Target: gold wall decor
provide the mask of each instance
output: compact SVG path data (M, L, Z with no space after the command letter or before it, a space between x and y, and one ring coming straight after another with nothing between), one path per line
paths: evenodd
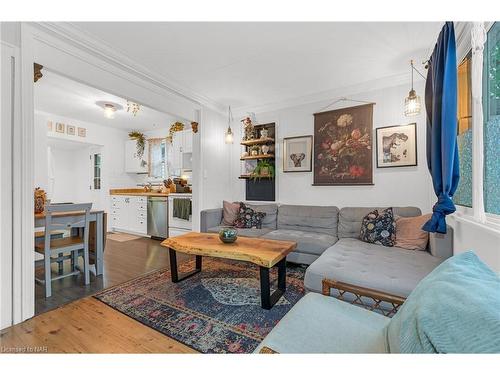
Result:
M41 71L43 68L43 66L39 64L35 63L34 64L34 81L35 83L40 79L44 76L43 75L41 72Z

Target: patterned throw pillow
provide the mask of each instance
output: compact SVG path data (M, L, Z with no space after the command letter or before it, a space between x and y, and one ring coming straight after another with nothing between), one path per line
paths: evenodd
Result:
M393 212L393 209L390 207L379 213L377 209L369 213L363 218L361 227L360 238L362 241L381 245L391 247L395 246L396 234L396 229Z
M237 228L256 228L260 229L262 225L262 220L266 214L262 212L257 212L252 209L244 204L245 203L240 202L240 206L237 219L235 220L234 225Z

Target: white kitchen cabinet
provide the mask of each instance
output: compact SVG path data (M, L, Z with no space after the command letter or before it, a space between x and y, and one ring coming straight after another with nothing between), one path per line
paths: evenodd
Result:
M113 195L111 198L111 213L110 211L111 225L113 230L132 233L142 235L147 235L147 197L137 196Z
M182 148L182 152L185 153L192 153L193 147L193 134L191 129L189 129L183 131Z
M183 138L183 132L177 132L173 134L172 143L172 160L171 165L172 171L174 175L180 175L182 167L182 160Z
M174 175L182 175L182 170L186 169L191 170L191 161L193 146L193 138L192 129L186 130L174 133L172 143L172 159L171 166Z
M125 173L148 173L148 167L147 163L148 155L148 144L145 145L144 155L140 158L137 153L137 148L135 140L128 140L125 144Z

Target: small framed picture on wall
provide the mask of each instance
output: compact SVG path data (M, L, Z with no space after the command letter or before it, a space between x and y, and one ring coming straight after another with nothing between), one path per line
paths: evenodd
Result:
M78 136L81 137L86 137L86 128L80 127L78 127Z
M75 130L75 126L69 125L67 125L67 134L70 135L74 136L76 132Z
M393 126L384 127L376 129L376 138L377 168L416 166L417 164L417 144L416 123L412 123L407 125Z
M61 123L56 123L55 131L59 133L65 133L65 124Z
M283 139L283 172L312 172L312 142L313 138L310 134L306 136L290 137Z

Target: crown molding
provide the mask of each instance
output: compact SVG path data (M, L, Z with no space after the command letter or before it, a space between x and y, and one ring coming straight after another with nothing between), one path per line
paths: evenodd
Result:
M246 114L250 112L261 113L271 112L297 106L330 100L342 97L355 95L390 87L400 86L406 84L410 85L410 77L409 73L399 74L367 81L352 85L345 86L304 96L295 97L290 99L254 106L247 106L237 107L233 109L233 113L238 116ZM415 81L424 80L418 76Z
M224 113L226 109L226 105L215 101L208 97L188 89L170 77L166 77L155 73L141 64L130 58L102 40L95 37L73 24L65 22L37 22L31 24L43 31L47 32L68 43L118 68L136 76L141 79L157 86L195 104L209 108L217 112Z

